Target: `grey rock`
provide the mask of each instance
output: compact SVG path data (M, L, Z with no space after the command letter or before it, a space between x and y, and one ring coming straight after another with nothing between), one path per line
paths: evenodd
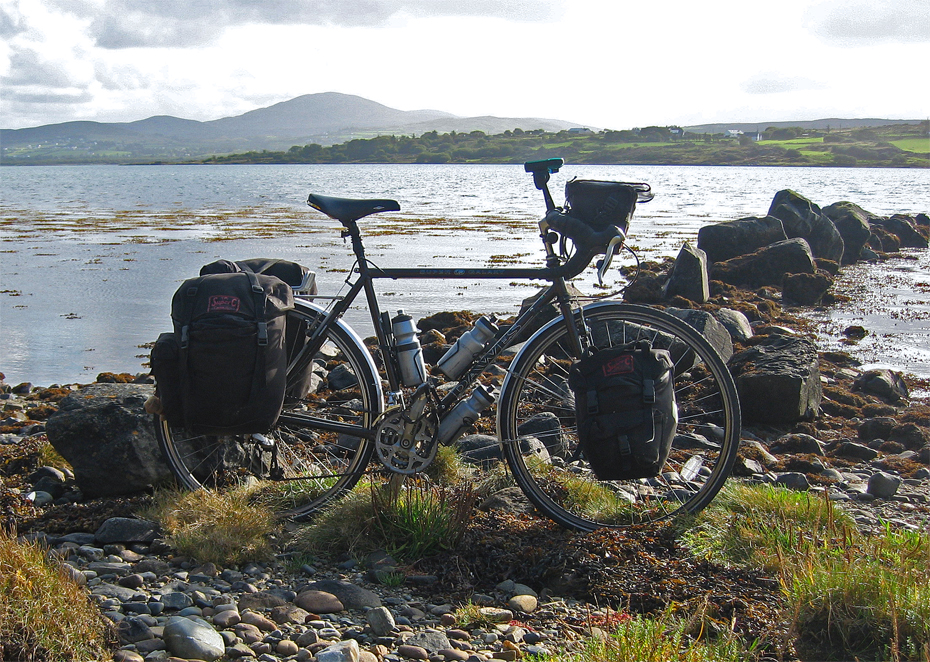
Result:
M478 504L478 509L483 511L496 510L500 510L505 512L518 514L522 513L527 514L531 514L536 511L534 506L533 506L519 487L509 487L498 491L488 497Z
M358 662L360 658L360 649L358 643L354 639L350 639L332 644L316 653L316 662Z
M518 427L518 436L531 436L543 443L549 455L555 457L567 457L571 451L568 441L563 438L561 425L557 416L551 412L544 412L531 417ZM565 380L561 383L552 385L554 389L564 394L564 403L567 409L574 408L574 398Z
M781 220L786 234L789 238L801 238L805 239L816 257L831 260L838 263L842 260L845 249L843 238L831 219L823 214L819 207L806 198L789 189L778 192L773 199L768 214Z
M169 619L165 626L163 639L172 655L186 659L195 659L211 662L223 656L225 652L225 643L219 633L207 622L199 618L191 618L176 616Z
M770 244L788 239L781 221L771 215L762 218L750 217L737 220L718 223L700 228L698 235L698 248L703 250L711 263L723 261L753 252Z
M781 287L786 274L805 273L812 274L817 272L813 254L805 239L794 238L772 244L752 253L714 264L711 270L710 278L738 286L751 287L772 286Z
M834 453L838 456L866 461L870 461L878 457L879 452L864 445L854 442L844 442L839 445Z
M125 643L134 643L155 638L155 635L151 628L140 618L128 617L120 621L117 627L117 632L121 641Z
M819 412L822 394L817 346L811 340L775 335L771 335L760 343L733 356L728 364L736 380L744 421L752 423L789 423L814 418Z
M732 339L725 326L718 321L712 314L705 311L698 310L674 308L666 308L666 312L680 319L699 331L718 352L725 361L729 360L733 353Z
M451 648L451 644L446 634L442 632L426 630L406 639L405 642L408 645L419 647L424 649L431 653L435 653L439 650Z
M336 596L346 609L362 609L382 606L380 598L373 592L350 583L334 580L323 580L307 585L307 589L327 592Z
M744 313L728 308L721 308L713 313L714 317L726 328L730 335L732 340L740 342L747 340L754 335L750 322Z
M131 543L135 542L150 543L156 539L159 528L157 523L141 519L119 517L115 517L107 520L100 526L94 535L96 540L99 544L122 543Z
M877 498L890 498L896 494L902 483L902 478L883 472L877 472L869 478L867 492Z
M178 591L171 592L162 594L160 601L163 603L166 610L182 610L190 607L193 605L193 601L191 597L185 593Z
M842 201L825 207L822 211L824 215L831 219L843 239L844 249L842 260L842 264L851 264L856 262L860 257L863 248L868 241L871 235L869 220L873 215L852 202Z
M807 491L810 486L809 482L805 474L798 472L787 472L777 476L776 480L776 484L780 485L789 489L800 491Z
M329 388L333 390L341 390L353 387L359 383L356 375L349 365L344 363L337 366L329 372L328 379Z
M906 384L901 374L887 369L875 369L864 372L853 384L853 390L860 390L893 401L903 400L909 398L909 392Z
M390 610L383 606L371 609L366 614L366 619L376 636L385 636L391 634L396 626L395 620Z
M50 442L74 469L75 479L82 492L89 497L122 495L135 493L171 479L172 474L164 460L156 439L151 415L145 412L143 406L146 399L154 393L153 386L138 384L95 384L82 388L59 402L59 410L47 420L47 433Z
M681 248L674 265L665 288L665 296L669 298L679 296L697 303L705 303L709 297L708 258L705 252L688 241Z

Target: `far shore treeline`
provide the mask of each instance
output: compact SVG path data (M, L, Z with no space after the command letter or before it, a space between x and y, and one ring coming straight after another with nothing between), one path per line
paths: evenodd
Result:
M353 140L330 146L316 144L296 145L285 151L258 151L211 157L200 162L212 164L419 163L425 164L464 163L507 164L560 156L579 164L828 166L841 167L930 167L930 122L924 121L917 124L901 124L855 129L814 130L797 127L772 128L752 133L702 134L686 132L678 127L646 127L641 129L614 131L565 130L557 132L515 130L489 135L481 131L440 133L432 130L419 136L385 135Z

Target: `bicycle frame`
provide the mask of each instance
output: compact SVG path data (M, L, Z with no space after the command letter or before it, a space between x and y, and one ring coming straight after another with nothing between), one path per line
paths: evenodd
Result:
M342 235L351 238L357 266L352 270L359 275L354 282L346 281L350 286L349 292L343 297L336 299L305 345L288 367L288 387L292 386L307 367L334 323L349 309L359 295L364 291L379 346L381 350L391 394L399 395L401 391L396 358L391 340L390 321L383 318L374 286L376 280L436 279L441 280L466 279L502 279L547 280L550 284L534 304L519 317L512 326L499 330L490 343L474 359L456 386L445 395L439 405L439 417L446 414L452 407L475 383L481 374L510 342L550 304L555 301L568 328L569 339L579 356L583 346L581 335L574 323L570 297L564 278L558 269L559 261L546 234L542 235L547 255L547 268L382 268L371 265L366 258L360 231L356 222L350 222ZM318 418L308 414L286 414L299 417L305 424L321 429L372 439L376 433L370 428Z

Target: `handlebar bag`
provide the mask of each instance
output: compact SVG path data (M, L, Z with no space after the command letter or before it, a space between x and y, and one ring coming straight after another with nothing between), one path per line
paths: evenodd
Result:
M291 288L279 278L250 272L212 274L184 281L171 300L174 333L161 335L152 351L152 368L156 381L156 392L162 403L162 413L172 425L182 425L195 434L228 435L266 432L274 425L282 408L286 383L287 355L285 345L286 312L294 306Z
M574 393L579 443L578 453L586 459L599 480L623 480L654 477L660 473L668 458L677 426L678 417L673 384L673 363L667 350L654 350L648 340L595 352L572 365L569 375L569 384Z
M637 201L644 202L653 198L648 184L579 179L572 179L565 184L566 213L585 222L598 232L602 232L611 226L617 226L626 235Z

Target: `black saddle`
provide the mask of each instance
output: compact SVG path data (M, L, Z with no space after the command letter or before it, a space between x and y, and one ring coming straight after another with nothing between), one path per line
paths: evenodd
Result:
M311 194L308 198L308 205L332 218L340 221L343 225L347 225L364 217L372 214L389 211L400 211L400 206L397 201L388 199L350 199Z

